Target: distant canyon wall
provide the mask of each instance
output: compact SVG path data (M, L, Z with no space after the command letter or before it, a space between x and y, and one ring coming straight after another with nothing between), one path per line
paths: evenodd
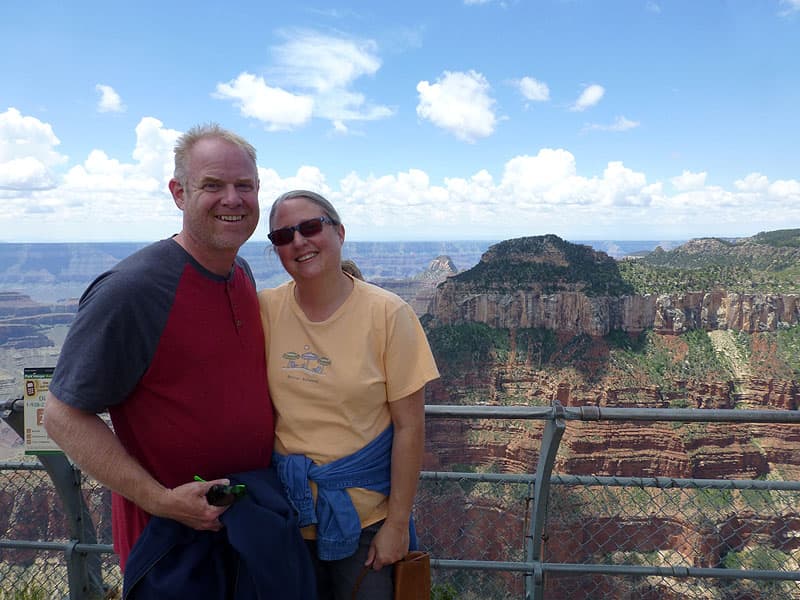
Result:
M562 332L603 336L616 329L635 334L649 328L660 334L679 334L694 329L710 330L725 329L740 330L750 333L771 331L800 322L800 296L792 294L740 294L721 291L660 295L637 295L617 297L589 297L580 292L561 292L549 294L533 291L480 291L472 293L448 281L439 287L427 310L441 326L467 322L481 322L496 328L543 328Z

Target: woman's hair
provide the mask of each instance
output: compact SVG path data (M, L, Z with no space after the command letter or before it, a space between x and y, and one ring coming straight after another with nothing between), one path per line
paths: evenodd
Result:
M349 259L341 260L341 268L344 272L349 274L358 279L364 280L363 274L359 268L354 261Z
M273 218L278 206L286 200L297 198L304 198L319 206L333 222L334 226L341 224L341 219L338 213L331 203L320 194L306 190L293 190L283 194L276 199L273 203L270 211L268 224L271 229Z
M230 143L242 149L252 160L257 172L257 156L256 149L250 143L240 136L222 127L216 123L208 123L201 125L194 126L179 137L174 148L175 167L173 177L185 188L187 181L190 152L196 143L203 139L210 138L220 139Z

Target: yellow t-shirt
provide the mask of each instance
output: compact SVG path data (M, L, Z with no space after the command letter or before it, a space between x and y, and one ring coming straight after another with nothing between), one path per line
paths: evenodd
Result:
M275 450L283 454L295 453L307 455L316 465L323 465L353 453L377 437L391 422L388 403L408 396L439 376L428 342L418 319L409 305L398 296L374 285L354 279L354 289L348 298L330 318L321 322L309 321L295 301L293 281L258 293L265 336L270 394L276 411ZM362 528L385 518L387 513L386 497L380 493L352 487L349 492L361 520ZM303 533L308 538L316 536L312 528L306 528Z

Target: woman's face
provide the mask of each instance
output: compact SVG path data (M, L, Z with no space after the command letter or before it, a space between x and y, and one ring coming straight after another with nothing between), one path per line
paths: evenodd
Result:
M296 281L300 282L322 276L338 275L340 271L341 250L344 239L344 226L324 223L319 233L305 238L299 231L294 231L292 241L284 245L274 247L287 273ZM304 221L326 216L323 208L306 198L298 197L283 201L277 207L270 225L271 232L277 229L295 226Z

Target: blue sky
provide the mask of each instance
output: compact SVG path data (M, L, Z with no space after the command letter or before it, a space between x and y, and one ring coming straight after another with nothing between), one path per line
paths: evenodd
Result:
M3 2L0 24L0 241L152 241L179 231L181 217L167 190L175 138L194 124L213 120L247 137L258 149L263 213L282 191L302 187L325 193L340 210L350 240L410 240L501 239L553 233L569 240L672 240L708 236L739 237L800 224L800 0L453 0L331 3L287 2L68 2ZM255 235L263 240L267 230L265 217Z

